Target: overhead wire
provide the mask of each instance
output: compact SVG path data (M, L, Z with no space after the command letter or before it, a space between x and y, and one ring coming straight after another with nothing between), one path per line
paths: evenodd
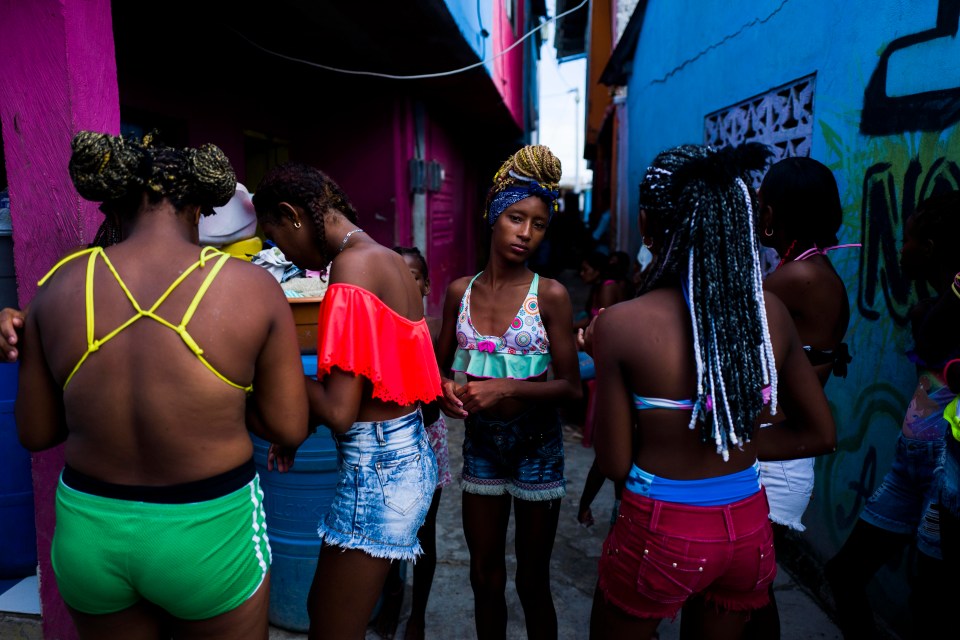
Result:
M487 64L511 51L547 25L582 8L588 4L589 0L582 0L577 6L542 22L525 34L515 42L500 52L492 56L461 68L442 72L405 75L389 74L371 71L343 69L283 54L264 47L236 29L229 28L254 47L270 55L293 62L299 63L328 71L345 74L377 77L398 80L412 80L444 77L459 74Z

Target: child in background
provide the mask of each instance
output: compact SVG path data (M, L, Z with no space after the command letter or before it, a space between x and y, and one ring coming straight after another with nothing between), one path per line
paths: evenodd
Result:
M436 522L442 489L452 481L447 440L447 427L437 402L432 402L422 407L428 440L437 460L438 470L438 481L425 521L417 533L424 553L414 565L413 586L413 601L404 636L405 640L422 640L425 636L425 612L437 564L436 543ZM395 561L387 578L381 608L373 622L374 629L382 637L388 639L394 636L398 623L405 585L400 570L400 562ZM427 263L419 248L396 246L393 250L403 257L424 298L430 293L430 282ZM435 346L439 334L441 318L424 316Z

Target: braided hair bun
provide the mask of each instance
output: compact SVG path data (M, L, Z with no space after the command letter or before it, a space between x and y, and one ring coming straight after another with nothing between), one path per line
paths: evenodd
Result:
M72 153L69 165L70 176L79 194L87 200L102 202L122 198L133 190L142 190L145 184L142 177L143 167L147 160L145 151L140 145L130 145L121 137L89 131L81 131L71 140Z
M90 131L81 131L74 137L69 168L71 177L80 195L90 201L107 202L128 199L135 202L144 191L152 203L166 197L178 208L188 204L200 205L205 211L224 204L234 195L237 181L234 170L225 154L216 145L206 144L198 148L176 149L157 143L151 133L139 141Z
M503 203L498 211L491 211L491 205L499 194L514 188L527 188L530 195L536 195L553 207L559 195L559 183L562 173L561 162L546 145L528 145L521 148L503 163L493 178L493 184L488 193L484 211L488 221L491 225L502 210Z

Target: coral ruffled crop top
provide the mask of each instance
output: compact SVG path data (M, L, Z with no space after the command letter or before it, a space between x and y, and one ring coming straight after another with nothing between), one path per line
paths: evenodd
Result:
M441 394L439 371L428 327L424 319L414 322L399 315L372 293L354 285L335 283L329 286L321 303L318 325L317 375L320 379L334 367L365 377L373 383L373 398L408 406L418 401L429 403Z

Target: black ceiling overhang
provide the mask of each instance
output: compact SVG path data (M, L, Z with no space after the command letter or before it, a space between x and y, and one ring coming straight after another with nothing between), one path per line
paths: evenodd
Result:
M557 20L554 41L558 60L563 60L584 54L586 50L586 33L589 20L589 12L590 4L586 3L583 7L571 14ZM578 5L583 0L556 0L556 15L560 15Z
M626 85L631 72L636 48L641 32L644 20L647 0L639 0L631 16L629 21L600 77L599 82L608 86L622 86Z
M482 67L439 78L404 80L349 74L322 69L296 60L302 60L334 68L397 75L416 75L443 72L479 63L479 59L442 0L406 0L399 2L364 3L353 0L276 0L272 2L171 0L152 4L115 0L113 4L114 33L121 86L130 75L144 76L174 92L194 92L209 95L243 86L251 101L287 100L300 102L305 113L317 108L317 102L368 100L402 95L426 102L431 107L473 124L488 136L515 138L522 133L513 121L489 73ZM243 107L231 102L232 111Z

